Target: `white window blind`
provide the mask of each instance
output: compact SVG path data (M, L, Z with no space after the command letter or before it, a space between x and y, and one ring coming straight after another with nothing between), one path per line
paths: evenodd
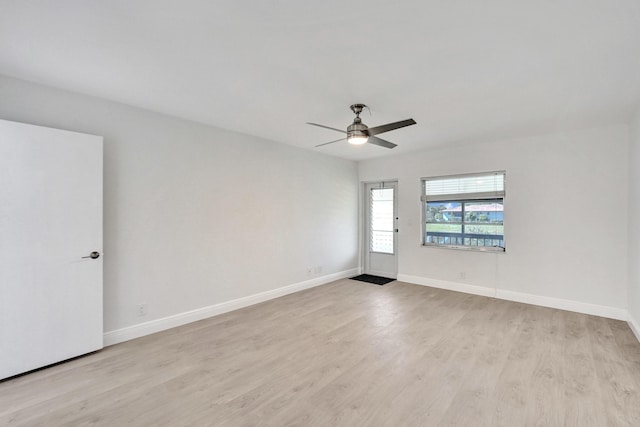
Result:
M449 200L463 197L465 199L474 199L504 197L504 184L505 176L504 172L492 172L492 173L429 178L425 178L425 193L423 201Z

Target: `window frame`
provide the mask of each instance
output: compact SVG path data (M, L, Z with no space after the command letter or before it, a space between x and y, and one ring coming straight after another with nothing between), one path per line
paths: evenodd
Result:
M484 252L502 253L506 252L506 242L504 230L504 209L502 222L503 230L502 238L503 246L477 246L454 244L427 243L427 203L440 201L443 202L456 202L461 204L463 212L465 203L484 201L495 201L502 200L503 207L506 199L506 170L475 173L433 176L421 178L421 186L422 190L421 199L421 245L424 247ZM446 179L465 178L488 176L492 175L503 175L503 190L498 192L492 192L488 191L472 193L460 193L432 196L430 197L426 195L426 190L427 182ZM461 220L453 224L459 224L464 235L464 226L470 224L464 220L464 213ZM477 225L484 225L484 223Z

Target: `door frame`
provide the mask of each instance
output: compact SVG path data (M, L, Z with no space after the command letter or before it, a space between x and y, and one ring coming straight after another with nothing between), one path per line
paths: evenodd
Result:
M360 243L361 259L361 272L365 274L371 274L370 261L370 242L369 217L370 213L369 204L369 194L368 187L377 184L382 188L390 188L384 185L389 184L395 186L394 197L394 247L393 278L397 278L398 270L398 257L399 253L398 242L398 193L399 185L397 177L388 179L369 181L362 181L360 202L362 203L360 215L361 225L360 229L361 233Z

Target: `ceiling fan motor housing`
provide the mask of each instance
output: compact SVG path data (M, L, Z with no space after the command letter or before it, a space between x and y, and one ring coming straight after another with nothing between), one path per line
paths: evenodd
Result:
M368 126L362 123L360 118L356 117L351 125L348 126L347 131L347 138L358 137L369 137L367 130L368 130Z

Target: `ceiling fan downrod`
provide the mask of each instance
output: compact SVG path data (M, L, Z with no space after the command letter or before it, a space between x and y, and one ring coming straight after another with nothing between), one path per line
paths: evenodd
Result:
M368 107L364 104L354 104L350 106L350 108L356 115L356 117L359 117L359 115L363 110L363 109Z

